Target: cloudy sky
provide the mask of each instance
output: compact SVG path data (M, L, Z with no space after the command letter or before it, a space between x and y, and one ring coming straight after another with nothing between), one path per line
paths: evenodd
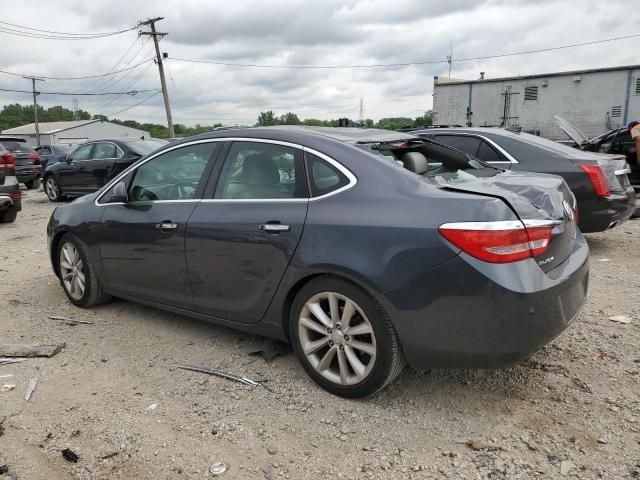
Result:
M2 0L1 21L37 28L66 32L91 33L125 29L148 17L163 16L156 28L169 34L161 41L161 51L167 52L168 85L175 124L253 124L259 112L270 109L279 114L292 110L302 118L357 118L362 97L366 118L401 116L416 117L432 106L433 75L448 75L447 63L379 68L300 69L256 68L189 63L177 59L264 65L360 65L444 61L453 42L453 77L474 79L484 70L488 77L495 77L640 63L640 38L556 51L488 60L458 62L454 59L532 50L639 33L640 11L632 1L480 0L323 0L217 1L193 0L91 0L32 0L18 4ZM20 37L1 32L0 69L16 73L57 77L95 75L135 65L153 56L153 43L133 30L116 36L82 41L65 41ZM78 92L114 92L160 88L157 67L149 61L139 67L101 80L49 80L38 87L43 91ZM80 109L108 115L127 108L150 95L142 92L134 96L78 97ZM166 123L160 94L120 114L116 118ZM0 88L29 89L28 80L0 73ZM40 95L40 104L72 106L72 97ZM1 92L0 106L12 102L28 103L31 95Z

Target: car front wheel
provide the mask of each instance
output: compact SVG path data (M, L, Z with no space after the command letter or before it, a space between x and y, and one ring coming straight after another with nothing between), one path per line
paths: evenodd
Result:
M65 293L70 301L75 305L81 307L91 307L108 301L111 297L103 291L93 263L88 254L86 246L74 235L66 233L58 244L57 256L59 277Z
M351 283L332 277L320 277L311 281L300 290L293 303L290 322L290 334L294 349L305 370L317 384L334 394L349 398L356 398L370 395L383 388L398 376L405 364L399 340L391 322L379 304L366 292Z
M50 201L55 202L61 201L62 197L61 190L60 186L55 177L51 175L51 176L47 177L45 181L44 188L46 194Z

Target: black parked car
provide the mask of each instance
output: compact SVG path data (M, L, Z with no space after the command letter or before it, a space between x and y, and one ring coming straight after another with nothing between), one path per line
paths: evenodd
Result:
M614 227L628 220L635 210L635 195L628 178L629 168L625 157L621 155L608 155L582 151L533 135L497 128L446 128L414 130L412 134L449 145L498 167L515 171L523 171L555 174L563 177L575 195L578 204L579 226L583 233L603 231Z
M592 139L588 139L580 129L567 120L559 116L555 116L556 120L558 124L574 143L574 146L582 150L609 154L624 155L631 169L628 175L631 185L640 190L640 165L638 165L637 156L635 149L635 143L631 138L629 130L625 127L609 130Z
M79 146L63 161L50 165L43 175L44 189L50 201L60 201L68 197L76 197L94 192L103 186L111 179L143 156L154 151L167 143L163 140L154 139L148 140L135 139L117 140L106 139L86 143Z
M21 209L21 194L18 181L15 172L15 161L13 155L5 148L0 143L0 223L10 223L15 221L18 213Z
M13 155L15 163L15 172L19 182L24 184L29 189L36 189L40 187L40 179L42 172L39 154L33 149L28 146L25 139L17 137L12 137L4 136L0 138L0 144Z
M49 164L52 164L57 162L66 160L68 156L78 145L76 144L70 144L66 145L42 145L34 149L40 156L40 160L43 172Z
M316 382L335 394L353 398L371 394L395 379L406 361L417 367L495 367L519 361L562 332L577 315L586 297L589 249L574 220L575 199L561 177L497 170L451 148L401 133L365 129L279 128L240 129L207 133L171 143L120 174L99 191L54 210L47 228L52 265L70 302L88 308L117 296L197 318L292 342L303 367ZM435 159L440 163L431 169L427 159Z

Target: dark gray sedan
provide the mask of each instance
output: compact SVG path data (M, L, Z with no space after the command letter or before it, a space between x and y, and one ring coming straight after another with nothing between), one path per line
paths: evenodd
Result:
M98 191L55 210L47 227L52 265L71 303L88 308L116 296L178 313L291 342L305 370L322 387L344 397L369 396L397 377L406 361L416 367L497 367L518 362L562 332L577 315L586 297L588 274L588 247L574 219L575 199L561 177L501 171L446 146L396 132L356 129L254 128L212 132L172 143L139 161ZM438 159L438 167L430 167L428 159Z

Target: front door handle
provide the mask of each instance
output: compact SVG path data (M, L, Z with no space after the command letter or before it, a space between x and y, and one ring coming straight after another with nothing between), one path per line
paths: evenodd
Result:
M291 230L291 226L278 223L268 223L264 224L260 224L259 229L268 233L274 233L287 232Z
M178 228L178 224L173 222L165 221L166 222L159 223L155 225L156 230L157 229L164 230L174 230Z

